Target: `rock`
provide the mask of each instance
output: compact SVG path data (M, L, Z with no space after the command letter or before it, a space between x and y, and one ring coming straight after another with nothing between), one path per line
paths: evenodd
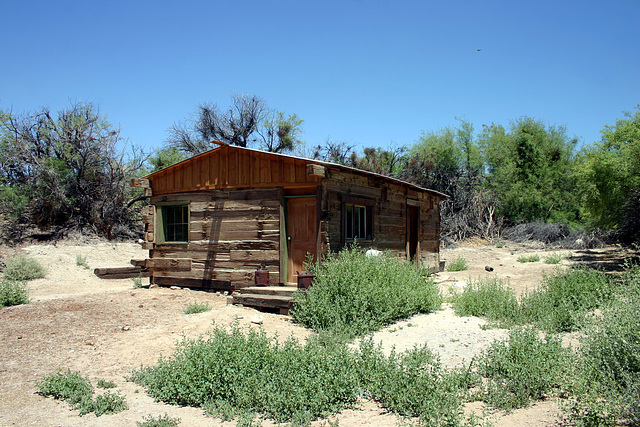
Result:
M485 265L485 270L489 272L491 272L495 269L492 267L487 265L486 267Z
M182 289L178 286L174 286L176 285L172 286L171 285L170 289L174 290L178 290Z
M254 324L262 324L264 320L263 316L257 314L253 316L250 321Z

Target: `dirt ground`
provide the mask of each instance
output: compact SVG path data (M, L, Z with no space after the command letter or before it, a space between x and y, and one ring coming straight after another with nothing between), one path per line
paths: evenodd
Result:
M29 282L31 304L0 309L0 426L134 426L146 416L167 414L181 419L181 426L230 426L235 424L205 416L201 409L167 405L153 401L142 388L126 380L133 369L154 364L160 355L170 355L183 337L197 337L212 329L212 324L228 325L235 321L245 328L263 328L267 334L285 338L292 335L303 341L311 332L293 323L289 317L226 304L228 298L222 294L167 288L134 289L132 279L102 280L92 274L95 267L127 266L132 258L143 259L148 254L135 243L114 243L85 239L27 246L18 249L0 248L0 254L6 257L21 252L40 261L49 270L45 278ZM539 248L508 244L501 248L480 241L443 250L441 258L449 263L462 256L470 264L467 271L439 273L436 278L444 292L478 278L495 277L506 279L519 292L536 287L544 275L578 260L615 267L613 261L628 255L616 247L589 251L556 251L564 257L559 267L542 262L518 263L517 256L537 253L543 258L553 252ZM440 354L442 362L447 366L465 366L471 358L494 340L505 336L505 330L481 330L482 319L456 317L448 306L434 314L416 316L386 328L373 336L389 351L393 346L400 351L425 343ZM37 395L34 382L59 369L79 371L95 384L100 379L113 381L126 399L129 409L120 413L98 417L92 414L81 417L65 403ZM560 421L560 413L555 402L546 401L509 414L493 413L492 418L496 426L546 426ZM399 420L372 401L363 401L337 415L340 426L395 426ZM208 303L213 309L204 313L187 315L182 311L191 302ZM86 257L89 268L77 265L76 256ZM250 322L257 314L264 319L262 326ZM482 410L478 404L471 404L468 410ZM261 424L266 427L274 425L268 419ZM327 424L326 420L313 423L318 426ZM489 273L484 266L493 267Z

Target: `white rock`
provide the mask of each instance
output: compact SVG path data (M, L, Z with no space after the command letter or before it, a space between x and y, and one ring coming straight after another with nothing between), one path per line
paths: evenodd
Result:
M252 322L250 323L258 324L262 324L264 320L263 316L257 314L253 316L252 317L250 321Z

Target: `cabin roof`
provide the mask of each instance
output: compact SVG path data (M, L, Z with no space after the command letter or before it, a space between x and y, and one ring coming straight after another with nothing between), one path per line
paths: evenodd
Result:
M269 152L243 147L225 144L220 142L214 141L219 146L210 150L145 176L144 178L153 182L154 178L169 174L173 171L189 166L189 162L195 164L200 161L206 161L206 157L212 157L217 155L226 149L246 153L256 153L263 157L265 156L273 158L290 159L297 162L301 161L307 164L314 164L323 166L329 169L340 170L362 175L375 177L395 183L418 191L425 192L444 198L449 198L446 194L430 189L425 188L409 182L396 178L335 163L289 155Z

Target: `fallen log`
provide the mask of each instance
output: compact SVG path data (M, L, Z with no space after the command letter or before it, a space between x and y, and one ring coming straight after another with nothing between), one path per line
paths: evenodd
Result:
M140 266L132 266L128 267L122 267L100 268L95 268L93 273L97 276L102 279L117 279L128 278L145 277L149 277L148 269L144 268Z

